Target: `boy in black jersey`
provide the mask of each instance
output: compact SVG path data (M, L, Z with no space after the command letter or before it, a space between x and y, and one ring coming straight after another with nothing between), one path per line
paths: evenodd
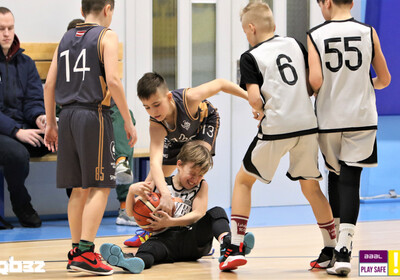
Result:
M325 247L332 249L336 244L334 223L329 203L321 191L318 182L322 177L318 169L318 157L317 124L308 91L306 65L306 53L304 47L294 39L288 37L284 38L274 35L275 25L272 12L267 4L258 1L247 5L242 11L241 18L243 30L252 48L241 55L240 63L241 78L240 87L247 89L249 102L256 114L257 119L261 120L258 133L249 147L239 171L236 176L232 201L231 227L232 239L231 243L219 266L221 270L231 270L246 264L245 253L242 248L243 242L251 207L251 191L256 179L266 183L270 183L281 159L286 153L290 153L290 164L287 176L292 180L299 180L303 194L309 202L311 206L321 231Z
M147 73L138 81L138 96L150 117L150 173L146 181L153 181L162 195L161 203L158 208L163 210L170 214L173 206L173 202L167 189L164 177L172 174L176 167L176 157L184 143L193 140L198 140L214 154L215 148L215 142L219 127L219 116L216 108L206 99L222 91L241 97L247 100L247 92L242 89L232 82L222 79L217 79L193 88L188 88L169 91L166 83L163 77L156 73Z
M143 265L139 260L143 260L146 270L154 264L169 263L180 261L195 261L208 253L212 247L213 236L221 243L221 250L224 250L230 239L228 218L224 210L220 207L213 207L207 211L208 193L208 183L202 178L212 166L212 155L199 139L185 143L177 156L177 166L178 171L176 175L164 178L169 192L174 199L175 211L172 217L163 211L157 211L156 215L152 214L152 219L148 227L152 228L155 232L145 243L140 246L135 256L122 253L117 245L106 243L101 246L100 251L105 260L110 264L118 266L135 273L139 272ZM127 199L127 213L132 215L135 202L137 200L136 196L147 197L148 192L157 191L149 182L140 182L131 185ZM249 254L254 245L254 237L253 233L247 233L245 241L245 246Z
M115 32L108 29L111 22L114 10L114 0L82 0L82 11L86 22L65 33L54 55L47 78L44 91L47 122L45 137L45 145L52 151L58 150L57 175L57 187L62 188L74 187L68 205L68 216L71 233L73 248L68 254L68 269L78 270L100 275L109 275L113 273L113 269L102 263L98 254L94 253L94 240L105 210L110 189L115 187L113 160L112 156L113 134L111 119L109 109L111 96L117 105L125 122L124 127L131 146L136 142L136 131L131 120L122 85L118 73L118 38ZM59 118L58 128L55 117L55 105L56 101L62 108Z
M331 274L347 275L351 270L350 258L352 247L352 239L359 211L359 192L362 167L377 166L376 134L377 124L377 114L374 89L381 89L389 85L391 78L382 52L377 34L373 27L357 21L353 18L350 11L353 6L353 0L317 0L326 22L311 29L308 33L308 42L310 73L310 83L316 95L316 110L319 128L319 143L321 151L324 156L326 166L329 171L328 184L329 199L338 233L338 242L333 253L333 258L326 271ZM370 73L371 61L377 76L371 80Z

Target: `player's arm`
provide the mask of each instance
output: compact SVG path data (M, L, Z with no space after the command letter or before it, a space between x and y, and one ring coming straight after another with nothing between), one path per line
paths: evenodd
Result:
M165 178L162 167L163 156L164 142L165 137L167 134L164 127L157 123L150 121L150 169L151 177L155 185L159 191L161 195L160 203L156 210L161 209L171 215L174 204L170 193L165 182Z
M112 97L116 104L124 120L124 126L127 136L129 140L129 144L132 148L137 140L137 136L136 129L133 124L130 115L122 83L119 77L118 64L118 37L116 33L110 30L108 30L105 34L102 41L105 73L107 78L107 85Z
M262 100L260 91L259 86L258 84L246 84L247 91L249 96L248 97L248 101L250 105L254 110L255 111L260 114L263 114L263 107L264 105Z
M187 104L191 113L195 115L197 112L199 104L204 100L215 95L219 92L223 92L227 93L243 98L247 100L248 96L247 92L234 83L225 79L216 79L211 81L190 89L188 91L186 96L187 100Z
M375 89L382 89L386 87L390 84L391 80L391 76L389 72L385 58L382 51L379 38L374 28L373 29L373 33L374 51L375 55L372 62L372 65L374 69L377 76L372 79L373 83Z
M158 212L157 215L152 214L152 218L156 221L154 225L158 226L155 228L160 228L178 226L185 226L190 225L196 222L204 216L207 210L208 200L208 185L206 181L203 181L200 190L196 195L194 199L192 207L192 211L188 213L183 216L176 218L167 216L165 212Z
M323 81L322 70L319 56L315 47L311 40L309 35L307 35L308 56L309 72L309 82L312 89L316 94L319 90L321 86Z
M57 126L55 109L56 105L55 100L55 93L57 73L58 46L53 55L53 57L47 76L46 82L44 88L44 100L46 116L46 124L44 141L45 145L50 151L55 152L58 148L58 130Z

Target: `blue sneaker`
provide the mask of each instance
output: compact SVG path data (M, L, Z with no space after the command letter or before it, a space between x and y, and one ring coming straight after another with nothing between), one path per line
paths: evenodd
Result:
M254 247L255 242L255 238L253 233L251 232L247 232L244 237L244 243L243 241L244 249L244 254L247 255L249 254ZM231 243L231 234L229 233L223 238L223 242L220 246L220 253L219 262L222 262L226 249Z
M145 265L143 260L134 256L132 253L127 254L122 252L120 247L114 244L108 243L103 243L100 248L100 252L102 256L107 262L108 264L119 267L125 270L135 274L139 273L144 269Z
M145 229L137 229L134 236L124 241L124 245L125 245L129 247L138 247L142 244L149 239L152 234L152 233L149 232L144 230Z

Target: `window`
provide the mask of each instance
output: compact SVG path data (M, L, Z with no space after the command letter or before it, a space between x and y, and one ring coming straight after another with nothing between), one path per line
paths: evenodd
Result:
M168 85L169 89L176 89L177 57L177 0L153 0L153 71L157 72L165 78Z

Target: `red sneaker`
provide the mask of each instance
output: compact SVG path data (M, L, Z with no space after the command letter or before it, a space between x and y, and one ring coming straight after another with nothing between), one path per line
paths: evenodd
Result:
M81 252L78 248L77 250L77 255L75 255L71 262L70 267L70 268L74 270L86 272L98 275L110 275L113 273L113 269L110 267L106 265L101 262L101 256L100 254L89 251Z
M73 258L77 255L77 251L78 247L75 247L69 251L67 257L68 255L68 263L66 268L68 272L75 272L76 270L71 269L70 265L71 265Z
M134 236L124 241L124 245L128 246L129 247L138 247L149 239L152 234L152 233L142 229L137 229Z

